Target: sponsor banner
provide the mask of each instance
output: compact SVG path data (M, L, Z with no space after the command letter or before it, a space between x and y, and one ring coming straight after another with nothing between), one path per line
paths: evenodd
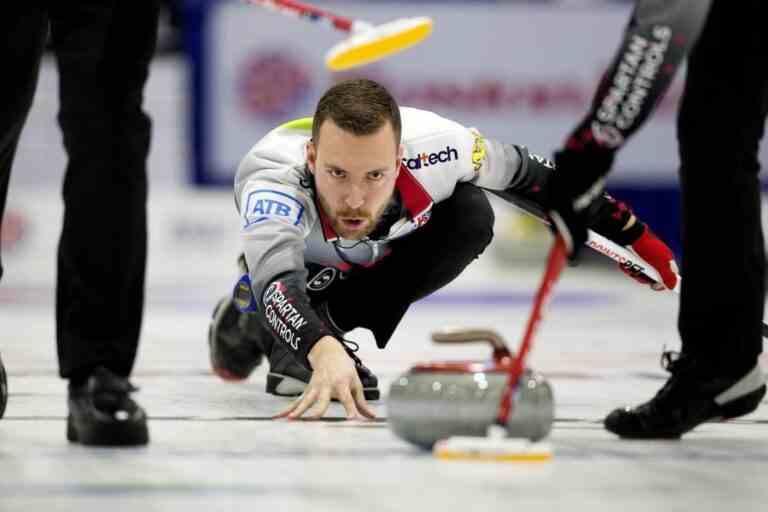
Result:
M198 141L198 178L204 182L229 183L239 160L258 139L281 122L310 115L322 92L339 79L360 76L375 79L388 86L401 104L428 109L469 126L476 126L486 137L527 145L532 152L550 156L584 114L600 77L618 47L632 5L590 4L578 9L554 5L502 3L470 7L464 4L431 2L414 6L387 2L322 2L322 6L379 24L405 14L429 14L434 20L434 34L425 42L394 57L350 72L333 74L324 68L324 53L343 36L319 26L233 1L216 3L210 8L204 44L195 61L197 68L204 70L195 104L201 111ZM676 106L681 92L682 70L655 114L622 151L611 180L647 184L676 182L677 154L675 130ZM604 113L617 125L631 123L633 112L611 112L608 104ZM449 150L406 162L409 168L452 156ZM659 34L659 40L642 49L644 55L655 49L664 34ZM640 79L654 70L642 68L635 73ZM639 94L637 80L626 86ZM768 144L763 144L763 158L768 162Z

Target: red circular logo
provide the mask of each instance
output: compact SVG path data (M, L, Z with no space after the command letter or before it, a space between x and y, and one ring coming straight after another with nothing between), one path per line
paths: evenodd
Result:
M311 89L310 75L297 61L281 52L261 53L247 61L242 67L241 76L239 80L239 95L242 108L247 112L255 116L283 119L290 114L295 112L301 101L307 97Z

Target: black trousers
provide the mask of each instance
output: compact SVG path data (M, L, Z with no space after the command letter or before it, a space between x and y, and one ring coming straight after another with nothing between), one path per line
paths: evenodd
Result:
M683 276L679 328L685 352L703 354L727 371L738 372L752 366L762 349L761 325L765 298L765 256L760 214L760 193L758 151L768 109L768 32L764 29L768 15L768 3L764 0L715 0L700 38L689 58L684 94L678 118L678 131L681 166L683 241Z
M49 31L59 70L60 111L58 116L68 160L63 187L65 211L58 253L56 308L58 354L61 377L81 379L95 366L102 365L121 375L129 375L134 362L142 318L146 252L146 161L150 140L150 120L142 110L143 90L156 41L158 1L152 0L7 1L0 8L0 97L4 101L0 113L0 216L4 209L13 157L35 90L40 62Z
M484 191L470 184L459 183L451 197L435 205L428 223L411 234L392 242L390 255L373 267L353 270L346 279L335 281L324 293L322 300L327 300L332 319L344 330L360 327L372 330L380 349L385 346L402 318L412 303L429 295L451 282L475 259L482 253L493 237L494 212ZM310 299L314 302L318 299L310 293Z

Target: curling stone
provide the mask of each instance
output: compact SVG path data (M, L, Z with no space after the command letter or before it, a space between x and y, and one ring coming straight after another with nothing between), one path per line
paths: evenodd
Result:
M488 428L496 419L503 393L508 383L510 370L514 359L503 340L496 332L488 330L463 330L432 333L432 340L439 343L464 343L474 341L489 342L493 348L493 358L488 361L458 361L417 364L392 382L388 398L388 423L395 434L407 441L425 449L431 449L438 440L455 436L485 436ZM550 432L554 416L554 401L551 387L544 377L530 369L524 369L513 395L512 412L506 424L508 436L538 441L546 437Z

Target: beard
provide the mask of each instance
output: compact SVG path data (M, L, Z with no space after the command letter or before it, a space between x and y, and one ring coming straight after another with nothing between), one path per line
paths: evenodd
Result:
M388 200L374 212L361 208L350 208L346 207L335 211L325 200L324 198L318 195L320 204L324 211L330 219L333 229L341 238L349 240L360 240L366 237L375 230L389 202ZM345 220L354 219L359 222L359 226L345 222Z

